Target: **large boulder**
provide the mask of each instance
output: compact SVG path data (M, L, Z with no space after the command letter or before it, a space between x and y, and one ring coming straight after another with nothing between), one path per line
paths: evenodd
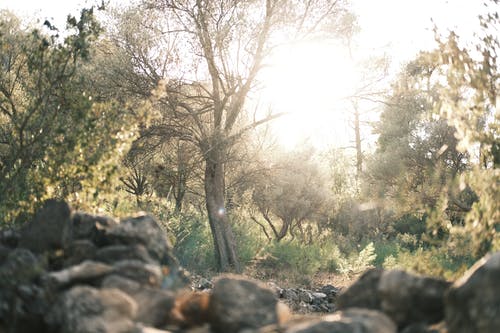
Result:
M444 319L444 295L450 283L444 280L410 274L403 271L395 270L387 271L375 269L366 273L339 297L337 305L340 310L352 307L365 308L379 310L386 314L401 328L414 323L420 323L429 324L436 323Z
M71 211L69 206L66 202L50 199L45 202L42 208L36 214L33 220L28 223L22 230L18 246L24 248L28 249L36 253L41 253L48 251L65 248L71 240L72 229L71 216Z
M446 323L450 332L458 333L475 332L500 332L500 251L484 258L479 261L460 279L454 283L447 293L445 298L446 312Z
M135 325L133 321L137 312L137 305L132 298L117 289L97 289L85 286L76 286L62 294L55 304L54 304L46 318L53 332L66 333L130 333L135 332Z
M381 304L380 295L378 291L378 287L383 270L379 269L372 269L367 271L353 284L339 295L336 305L338 309L345 309L355 307L379 310L381 309Z
M273 291L261 283L236 276L225 276L217 280L214 284L213 292L210 298L209 309L210 324L214 332L222 333L225 332L237 332L244 329L255 329L267 325L279 323L279 318L277 308L278 301Z
M431 324L436 323L444 319L444 294L451 284L444 280L428 277L418 276L399 270L383 271L378 287L381 300L381 309L385 313L397 323L399 327L404 327L412 323L420 323Z

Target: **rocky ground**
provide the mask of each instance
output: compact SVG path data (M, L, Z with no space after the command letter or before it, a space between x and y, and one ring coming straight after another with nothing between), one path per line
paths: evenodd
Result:
M153 333L183 332L192 333L263 333L280 332L287 333L356 332L361 333L500 332L500 253L493 254L478 262L464 277L453 283L442 280L414 275L402 271L374 269L365 273L348 288L341 289L329 284L315 289L295 288L283 288L275 284L267 284L240 276L224 275L212 280L200 278L192 280L179 266L172 254L166 239L154 219L148 216L139 216L120 220L71 211L66 203L49 200L34 219L19 229L0 229L0 332L112 333L116 332ZM296 315L300 313L321 313L322 315Z

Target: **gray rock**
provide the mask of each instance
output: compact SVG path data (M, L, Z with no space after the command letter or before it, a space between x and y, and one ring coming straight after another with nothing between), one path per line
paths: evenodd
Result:
M379 310L385 313L401 328L414 323L423 323L427 324L439 322L444 319L444 304L443 302L444 294L450 284L443 280L419 276L396 270L390 271L385 271L378 269L367 271L357 282L339 296L337 304L339 310L354 307Z
M293 289L283 289L282 294L282 298L292 301L299 301L300 299L298 293Z
M404 327L412 323L419 323L430 324L438 322L444 319L444 296L445 292L450 285L447 281L433 278L414 275L399 270L383 271L378 287L381 303L381 309L385 313L398 324L399 327Z
M114 274L122 276L138 282L144 285L155 287L159 288L162 282L162 272L160 267L156 265L147 264L141 261L137 260L124 260L116 262L113 266L113 270Z
M88 214L81 212L74 212L72 219L72 238L76 240L79 239L85 239L93 241L96 245L103 245L104 239L105 230L112 227L117 225L119 223L113 219L109 217L103 216L99 216Z
M445 333L448 331L443 327L437 327L434 325L430 326L423 323L415 323L406 327L401 331L399 332L404 333Z
M363 274L354 284L340 294L337 301L337 306L339 310L348 308L355 307L379 310L381 309L381 302L378 291L378 285L383 271L380 269L371 269Z
M0 289L11 288L21 284L30 283L41 274L43 273L43 265L31 251L23 248L18 248L9 252L4 262L0 267Z
M37 212L34 219L25 226L22 230L18 246L24 248L28 249L36 253L40 253L52 250L65 248L71 239L71 233L72 225L70 216L71 212L68 203L51 199L45 202L42 209Z
M340 289L330 284L324 286L322 286L319 291L327 295L327 299L329 303L333 303L336 301L337 297L340 292Z
M201 290L205 290L214 288L213 287L213 283L209 280L205 278L202 278L198 283L196 287L196 289Z
M239 330L257 328L267 325L278 323L277 304L277 299L272 291L261 283L236 276L227 276L219 279L215 282L213 292L209 304L209 316L211 326L214 332L238 332Z
M105 238L108 245L132 245L141 244L145 246L152 258L164 265L172 266L178 264L171 253L171 249L168 241L163 231L152 217L148 215L124 219L116 226L106 230Z
M4 246L9 248L13 248L17 247L21 236L21 234L20 230L12 228L5 228L7 229L0 230L0 244Z
M297 291L299 299L299 301L303 302L306 304L312 304L314 299L312 295L312 293L307 290L302 289L298 289Z
M77 284L77 283L86 284L91 284L95 285L105 276L114 271L113 267L99 262L89 261L85 261L80 264L60 271L48 273L44 278L44 282L52 289L59 289Z
M318 320L307 321L293 326L285 330L285 333L397 333L396 325L384 314L380 312L372 310L351 308L347 310L338 312L334 314L323 317Z
M116 288L126 293L134 299L136 303L140 305L136 317L136 321L144 324L148 326L161 327L167 324L170 320L169 316L175 304L175 296L173 292L163 290L159 290L142 286L137 282L117 275L110 275L103 280L102 285L103 288Z
M138 260L150 264L159 264L153 260L144 246L139 244L140 245L113 245L104 247L99 249L95 254L94 259L106 263L111 264L118 261L125 260Z
M473 332L500 332L500 252L497 252L480 260L460 279L455 282L446 294L445 299L446 310L445 319L448 328L450 332L458 333Z
M124 293L116 289L103 289L99 290L94 288L82 286L76 286L63 294L54 305L51 309L46 319L53 331L64 333L131 333L137 331L133 322L137 312L137 305L133 299Z
M71 243L65 251L64 258L64 264L63 262L64 267L68 267L73 265L77 265L81 263L86 260L91 260L94 258L97 248L93 242L89 240L76 240Z

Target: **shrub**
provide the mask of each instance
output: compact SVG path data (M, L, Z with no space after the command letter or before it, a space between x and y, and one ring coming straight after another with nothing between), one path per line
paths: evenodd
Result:
M195 213L184 213L177 216L170 217L169 223L169 227L172 231L174 236L174 245L173 250L180 263L189 270L195 272L200 273L215 270L216 266L213 243L207 219Z
M375 250L376 258L373 263L377 267L385 267L385 262L387 258L391 258L395 259L398 255L400 250L400 246L397 242L391 241L382 241L374 244Z

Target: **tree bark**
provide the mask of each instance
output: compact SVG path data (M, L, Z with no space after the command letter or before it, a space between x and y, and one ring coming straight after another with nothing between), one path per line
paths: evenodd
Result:
M359 181L362 171L363 159L361 143L360 122L360 118L358 106L357 102L353 102L354 110L354 126L355 134L356 156L356 177Z
M240 264L236 252L236 246L233 233L227 216L225 207L224 182L224 165L223 160L224 152L212 146L212 150L206 154L205 161L205 176L204 183L205 187L206 203L209 221L214 243L214 248L219 270L225 272L230 271L241 272Z

